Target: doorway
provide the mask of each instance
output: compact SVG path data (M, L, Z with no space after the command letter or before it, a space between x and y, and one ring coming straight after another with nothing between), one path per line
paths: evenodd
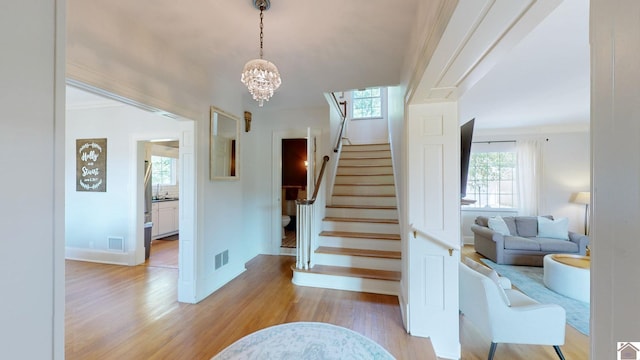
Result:
M307 138L287 138L282 140L281 162L282 214L282 223L283 227L281 248L286 249L296 249L296 199L306 199L307 187L307 170L308 166L307 155Z
M80 82L68 80L67 101L73 100L70 96L78 95L75 100L84 103L71 107L67 104L66 130L69 139L104 137L108 139L109 159L109 181L107 194L99 195L69 191L65 192L67 219L65 226L67 246L66 258L131 266L145 263L145 204L144 200L145 150L144 144L155 139L165 139L178 140L178 154L180 166L175 175L180 185L178 196L181 205L178 214L180 239L178 271L178 301L192 303L196 302L195 283L195 208L196 186L195 161L195 121L178 117ZM96 217L95 210L89 212L88 207L98 209L102 227L86 227L86 217ZM74 161L75 153L68 153L66 162ZM92 117L83 116L92 111ZM112 243L119 246L110 247Z
M179 206L180 202L179 191L180 184L178 173L180 168L179 155L179 140L163 139L159 139L145 142L145 174L144 178L145 230L145 266L179 269Z
M296 198L300 196L307 198L313 193L314 187L314 182L315 166L317 154L316 149L316 140L321 134L320 130L308 128L301 129L292 129L284 131L278 131L273 133L272 144L272 163L274 167L272 174L272 191L271 232L270 253L276 255L290 255L295 256L296 252L295 248L286 248L282 247L283 224L282 215L286 212L290 212L295 214L295 200L291 201L289 206L293 206L293 209L286 210L287 202L287 195L283 188L283 172L282 168L283 164L283 140L288 139L296 140L304 139L306 146L306 155L305 160L307 160L305 189L297 194ZM293 197L294 190L290 190L289 198ZM304 166L304 159L302 163Z

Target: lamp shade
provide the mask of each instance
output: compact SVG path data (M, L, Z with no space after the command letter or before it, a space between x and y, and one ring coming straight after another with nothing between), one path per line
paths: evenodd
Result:
M579 192L574 194L573 199L571 202L579 204L590 204L590 192Z

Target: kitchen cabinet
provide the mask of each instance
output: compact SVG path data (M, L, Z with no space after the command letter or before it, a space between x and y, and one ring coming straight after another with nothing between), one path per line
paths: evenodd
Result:
M175 200L169 201L157 201L152 204L152 219L153 223L152 234L152 238L159 238L175 234L179 232L179 201Z

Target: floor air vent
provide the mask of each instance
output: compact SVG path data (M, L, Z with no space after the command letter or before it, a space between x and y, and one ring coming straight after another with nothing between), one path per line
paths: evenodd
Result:
M108 249L111 250L124 252L124 238L122 237L108 237Z

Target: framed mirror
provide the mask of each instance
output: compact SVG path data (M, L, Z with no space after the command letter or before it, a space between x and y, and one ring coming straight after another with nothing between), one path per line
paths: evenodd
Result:
M210 109L210 178L213 180L235 180L239 179L239 146L240 118L212 106Z

